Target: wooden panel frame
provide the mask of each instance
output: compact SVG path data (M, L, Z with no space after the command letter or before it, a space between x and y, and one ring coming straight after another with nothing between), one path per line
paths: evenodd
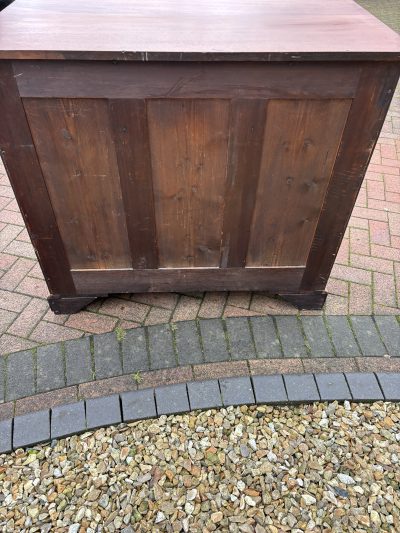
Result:
M58 292L66 294L75 294L75 288L71 275L67 255L58 228L57 223L40 165L37 156L36 151L14 76L11 63L4 61L0 61L0 145L2 158L33 245L37 254L46 281L51 292Z
M399 75L400 67L397 62L378 63L368 62L335 66L357 73L358 86L343 90L343 95L354 98L315 233L310 253L305 267L250 268L162 269L137 270L71 271L39 163L17 84L23 87L22 76L16 77L10 61L0 61L0 144L2 156L32 241L35 248L50 291L55 308L74 313L96 296L111 292L178 290L252 290L265 290L281 294L294 303L303 307L321 307L325 296L324 291L370 159L394 92ZM287 84L275 86L269 97L282 97L278 90L284 90L284 98L340 97L342 89L336 83L321 96L318 92L318 87L300 91L291 89ZM196 79L184 89L168 80L168 87L162 87L162 94L175 97L199 97L205 93L196 89ZM237 258L229 260L227 266L241 263L242 251L238 249ZM318 63L298 66L318 70ZM253 86L252 97L258 97L261 93ZM127 96L123 91L115 97L114 101ZM292 69L291 65L275 65L280 68ZM98 67L103 73L104 64ZM223 65L215 65L216 71ZM31 92L28 96L36 96Z
M366 63L363 67L356 96L351 106L325 199L314 237L301 286L301 291L320 291L325 289L356 200L382 127L398 81L400 72L400 65L396 63L379 64L373 63Z
M13 62L14 74L22 97L49 98L105 98L109 99L190 98L297 98L353 98L356 93L360 72L360 65L355 63L341 64L335 62L323 63L278 63L260 62L248 63L240 62L196 63L186 62L156 63L69 61L44 61L21 61Z
M223 291L231 290L234 285L235 290L284 291L298 291L304 271L304 267L268 267L264 268L165 268L154 270L131 269L109 270L71 270L78 292L87 295L105 293L129 292L198 291L208 290Z

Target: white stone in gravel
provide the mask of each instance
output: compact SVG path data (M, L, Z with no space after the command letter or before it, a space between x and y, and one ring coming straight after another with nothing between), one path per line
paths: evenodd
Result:
M158 511L156 516L155 523L157 524L163 522L166 518L163 512L159 511Z
M193 514L194 509L194 505L189 501L188 503L187 501L184 508L186 513L190 515Z
M239 491L243 491L246 487L245 483L241 480L239 480L236 485L239 490Z
M356 483L354 479L350 476L345 474L339 473L337 476L337 477L341 483L348 485L352 485Z
M75 523L71 525L70 524L68 531L68 533L78 533L78 532L80 528L80 524L79 523Z
M83 518L85 515L86 509L85 507L81 507L78 511L75 517L76 522L80 522Z
M257 451L258 447L257 449L257 444L255 439L253 438L252 438L248 440L248 443L250 447L253 451Z
M308 494L304 494L302 497L302 503L307 506L314 505L316 502L316 498Z
M192 489L187 492L186 499L187 501L191 501L195 499L197 495L197 491L196 489Z
M269 451L267 455L268 460L271 462L275 462L277 461L277 457L275 453L271 451Z
M256 503L250 496L246 495L244 499L245 499L246 504L252 507L256 506Z

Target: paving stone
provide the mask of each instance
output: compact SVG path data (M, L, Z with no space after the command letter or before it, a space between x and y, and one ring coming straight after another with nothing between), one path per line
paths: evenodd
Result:
M271 404L280 403L284 403L288 400L282 375L265 375L253 376L252 380L253 382L255 398L257 403L266 403Z
M178 384L156 387L155 392L156 402L158 415L165 415L186 412L190 410L186 385L182 383L183 384Z
M87 382L93 380L93 374L90 347L90 342L88 337L77 339L65 342L66 360L66 377L67 385L72 385Z
M175 367L177 364L173 344L172 333L169 324L162 325L157 325L148 327L150 356L150 368L153 370L158 369Z
M230 359L226 341L225 333L221 319L209 319L207 320L199 320L200 328L204 353L206 362L213 362L226 361Z
M286 389L289 401L296 402L308 402L321 400L320 398L313 374L286 374L284 378Z
M231 355L233 360L239 360L252 359L256 358L256 353L247 317L238 317L236 318L227 318L225 323L227 328L230 349Z
M326 316L326 319L331 336L336 352L339 357L348 357L361 355L352 331L346 316Z
M384 399L383 395L376 377L373 373L347 373L345 374L349 387L350 387L350 391L354 400L380 400Z
M323 374L315 374L315 377L317 384L320 396L322 401L347 400L351 400L352 398L349 388L343 373L325 373Z
M12 449L12 427L13 419L8 419L0 421L0 453L9 453Z
M60 343L50 345L37 348L37 392L46 392L52 390L61 388L65 386L65 381L64 360Z
M249 377L233 377L229 378L223 378L219 380L223 402L224 406L250 404L255 403L254 395L251 381Z
M330 357L334 355L333 349L325 325L324 321L322 316L303 316L301 319L309 348L313 357Z
M387 351L381 340L372 317L373 316L352 316L350 318L353 328L355 334L363 355L368 356L385 355Z
M195 321L185 321L174 324L176 345L179 363L181 365L199 364L204 362L197 325Z
M283 351L284 357L306 357L308 354L305 344L299 321L296 316L278 316L275 318Z
M51 414L51 438L54 439L60 438L79 433L85 431L86 427L85 406L84 401L83 401L73 403L54 407Z
M154 389L146 389L135 391L125 392L120 395L121 399L123 420L126 422L142 419L157 417L156 404L155 405Z
M6 401L13 400L27 396L31 396L35 393L34 372L34 356L31 350L24 351L9 355L6 367L7 376L6 383Z
M124 373L132 373L142 371L148 371L150 367L148 354L146 337L144 328L134 328L126 331L122 343L123 367Z
M87 429L94 429L99 427L119 424L122 420L121 415L120 400L119 395L115 394L115 395L86 400L86 413Z
M119 343L114 332L104 334L96 335L93 338L95 373L96 379L102 379L117 376L122 374L122 364L119 347Z
M387 349L387 354L394 356L400 356L400 325L397 320L394 316L375 316L375 320L384 343Z
M222 406L221 392L220 391L218 380L203 380L205 381L189 382L187 385L190 405L191 409L204 409L217 408Z
M400 401L400 373L378 373L376 374L386 400L391 401Z
M14 449L22 447L31 446L38 443L45 442L50 440L50 410L44 410L14 417L13 447Z
M250 321L257 352L259 358L269 358L282 357L282 352L280 343L275 326L272 316L267 316L265 317L251 317Z
M6 358L0 356L0 402L3 402L5 399L5 374Z

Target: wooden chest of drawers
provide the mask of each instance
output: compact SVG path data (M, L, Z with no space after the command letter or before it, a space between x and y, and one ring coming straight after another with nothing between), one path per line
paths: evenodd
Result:
M99 3L88 0L17 0L0 14L0 149L50 291L50 305L55 312L76 312L100 294L154 291L261 290L279 294L302 308L320 308L325 301L325 286L395 88L400 70L400 37L350 0L202 0L181 2L177 0L105 0Z

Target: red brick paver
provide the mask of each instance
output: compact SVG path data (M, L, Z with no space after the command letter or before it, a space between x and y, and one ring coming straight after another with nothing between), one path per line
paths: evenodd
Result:
M262 293L210 293L117 295L94 302L85 311L73 316L55 316L46 305L47 289L6 174L0 162L0 355L29 348L39 344L80 337L87 334L111 331L118 327L128 329L142 325L202 318L274 314L279 315L297 314L298 310L289 304ZM394 98L383 130L375 150L327 288L329 292L324 314L375 314L400 315L400 90L398 89ZM320 314L305 311L301 314Z

